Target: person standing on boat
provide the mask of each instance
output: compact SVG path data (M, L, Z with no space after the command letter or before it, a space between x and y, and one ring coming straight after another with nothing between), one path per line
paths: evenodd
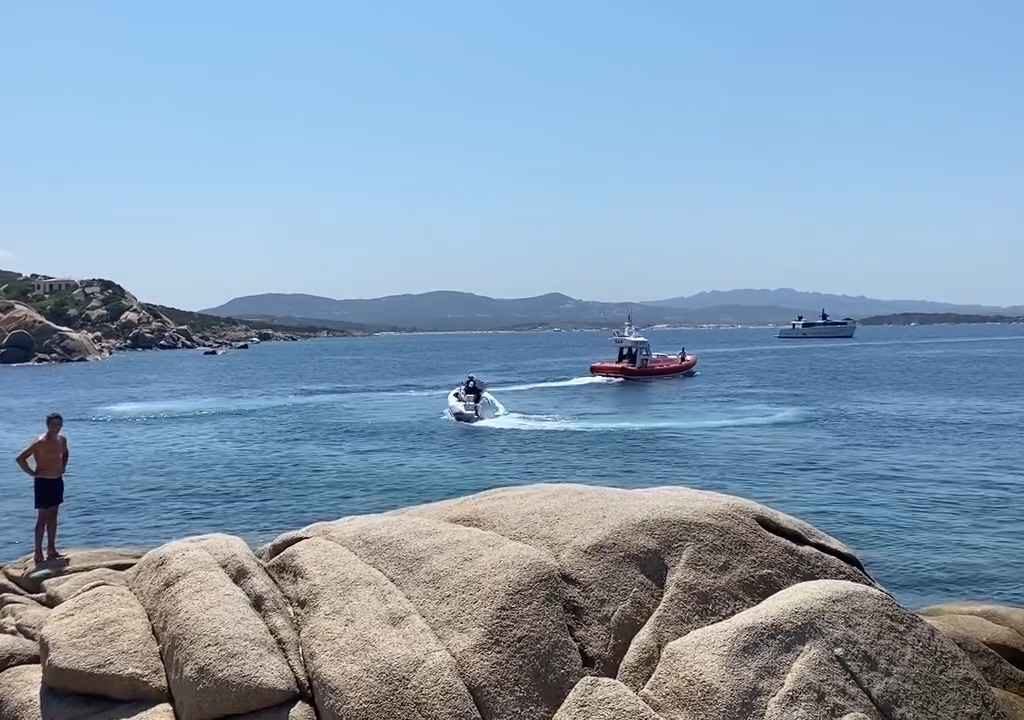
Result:
M475 403L479 403L483 393L483 390L481 386L473 375L469 375L463 389L463 393L465 397L469 398L471 397Z
M67 440L61 433L63 422L61 414L53 413L46 418L46 432L26 448L17 458L18 465L27 474L34 478L34 506L37 511L37 521L35 527L35 538L34 559L37 564L44 562L42 543L44 530L48 540L47 560L57 560L63 557L56 548L58 512L64 496L64 484L63 479L69 460L69 450ZM34 461L35 467L29 465L30 458Z

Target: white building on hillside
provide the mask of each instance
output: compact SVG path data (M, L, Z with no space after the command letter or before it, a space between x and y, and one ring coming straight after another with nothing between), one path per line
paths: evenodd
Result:
M47 294L69 290L73 290L79 287L79 282L73 279L61 278L37 278L33 280L33 292L40 294Z

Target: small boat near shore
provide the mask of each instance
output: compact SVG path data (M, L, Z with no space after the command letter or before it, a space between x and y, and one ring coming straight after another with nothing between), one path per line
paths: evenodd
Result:
M686 354L684 349L675 355L652 352L649 341L638 333L628 317L623 331L617 331L611 339L618 350L617 360L597 362L591 365L590 370L592 375L607 377L633 379L642 379L681 375L693 375L698 361L696 356Z
M856 330L857 321L849 317L841 320L832 320L826 311L822 309L818 320L807 320L800 314L789 326L781 328L778 333L778 338L790 339L795 338L852 338Z

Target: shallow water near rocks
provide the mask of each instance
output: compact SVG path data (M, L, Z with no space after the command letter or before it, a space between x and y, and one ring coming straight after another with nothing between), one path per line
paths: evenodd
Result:
M612 355L604 333L475 334L396 336L267 344L210 358L194 352L123 353L105 362L47 367L0 368L0 454L12 459L0 475L0 560L30 552L33 520L31 480L14 467L13 456L38 432L48 411L63 411L72 454L62 526L63 546L150 546L188 534L220 531L238 534L255 543L318 520L379 511L515 484L569 481L629 487L676 484L740 495L800 517L849 544L879 581L911 607L954 598L1024 604L1024 501L1024 328L1017 326L861 328L853 341L780 341L767 329L656 331L648 333L656 350L676 353L681 345L702 357L697 377L623 383L586 376L589 361ZM482 376L508 412L471 427L445 418L446 392L469 371Z

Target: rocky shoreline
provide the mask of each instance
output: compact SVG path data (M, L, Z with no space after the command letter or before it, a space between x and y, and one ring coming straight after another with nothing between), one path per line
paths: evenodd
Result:
M318 337L329 331L317 329L258 327L230 318L215 318L141 302L122 287L108 280L85 280L75 289L50 298L25 296L24 301L0 297L0 364L70 362L103 359L120 350L162 350L230 347L253 341L294 341L309 337ZM333 332L336 336L349 333Z
M255 552L236 536L208 535L176 541L144 554L114 550L74 551L66 564L34 567L27 558L2 568L0 579L0 720L78 719L207 720L231 717L252 720L446 720L694 720L783 719L876 720L1019 720L1024 717L1024 608L960 603L913 612L902 607L874 581L852 551L812 526L750 501L686 488L622 490L574 485L540 485L500 490L380 515L347 518L286 533Z

